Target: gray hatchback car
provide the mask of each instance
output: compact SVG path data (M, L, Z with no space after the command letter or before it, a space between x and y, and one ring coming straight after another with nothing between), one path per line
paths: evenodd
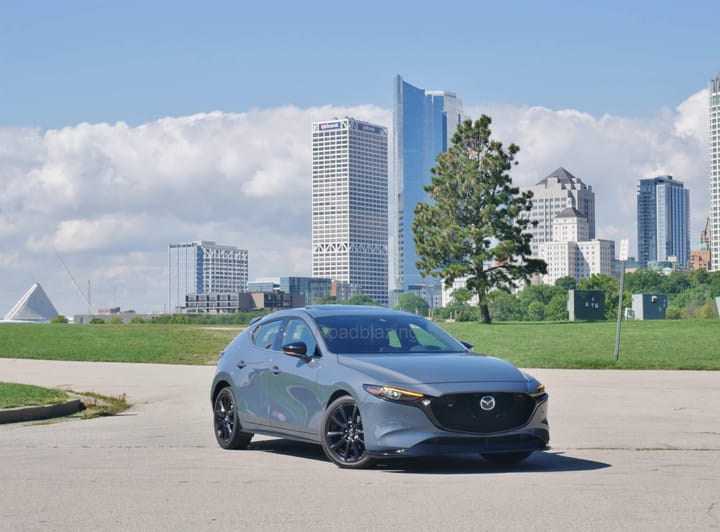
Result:
M546 449L549 441L548 396L542 383L504 360L472 352L470 346L457 340L428 319L407 313L370 306L325 305L278 311L253 322L221 352L211 390L215 436L222 449L246 449L255 433L320 444L329 460L343 468L370 468L379 459L433 455L481 455L489 461L508 463L521 461L534 451Z

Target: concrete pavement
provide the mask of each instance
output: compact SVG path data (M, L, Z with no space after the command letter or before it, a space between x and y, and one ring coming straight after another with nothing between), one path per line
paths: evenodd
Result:
M208 530L220 527L254 530L373 530L377 529L416 530L720 530L720 372L530 370L547 385L551 398L551 451L537 454L514 468L498 468L481 461L428 460L392 463L369 471L341 471L325 460L319 447L268 438L255 438L252 450L236 452L222 451L213 440L209 394L213 367L64 362L0 359L0 380L118 395L124 393L134 407L117 417L43 424L0 425L0 530Z

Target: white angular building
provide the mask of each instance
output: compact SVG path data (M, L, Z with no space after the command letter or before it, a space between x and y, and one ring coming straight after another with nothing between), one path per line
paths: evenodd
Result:
M533 205L529 215L530 219L538 222L537 226L528 229L533 236L531 244L532 256L539 257L539 244L552 241L553 222L558 214L566 208L573 208L578 210L587 222L588 237L585 239L595 239L595 197L591 187L562 167L560 167L532 187L525 189L533 192Z
M34 283L30 289L23 295L6 315L2 321L13 322L21 322L46 323L58 316L58 312L43 289L38 283Z
M538 256L548 264L548 273L542 277L542 283L552 285L560 277L571 276L578 280L589 277L594 274L612 275L612 268L614 257L614 241L589 238L590 230L587 220L580 211L572 207L568 207L557 214L552 223L552 240L540 243L538 247Z
M312 276L348 284L352 293L361 293L384 305L388 305L388 135L387 128L347 117L312 123Z

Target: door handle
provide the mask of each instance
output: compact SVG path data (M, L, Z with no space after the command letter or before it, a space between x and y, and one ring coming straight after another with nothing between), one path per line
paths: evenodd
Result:
M282 372L278 366L273 366L271 370L274 375L278 375L278 374L282 373Z
M247 365L243 359L236 364L236 367L239 369L244 369L246 366Z

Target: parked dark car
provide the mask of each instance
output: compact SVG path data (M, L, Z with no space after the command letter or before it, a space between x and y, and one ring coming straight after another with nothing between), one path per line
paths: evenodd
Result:
M215 437L224 449L246 449L255 433L321 444L326 456L339 467L360 468L372 466L378 459L431 455L481 455L487 460L508 463L521 461L534 451L546 449L549 441L547 413L548 396L542 384L504 360L475 353L425 317L378 307L329 305L279 311L253 322L229 344L220 356L211 391Z

